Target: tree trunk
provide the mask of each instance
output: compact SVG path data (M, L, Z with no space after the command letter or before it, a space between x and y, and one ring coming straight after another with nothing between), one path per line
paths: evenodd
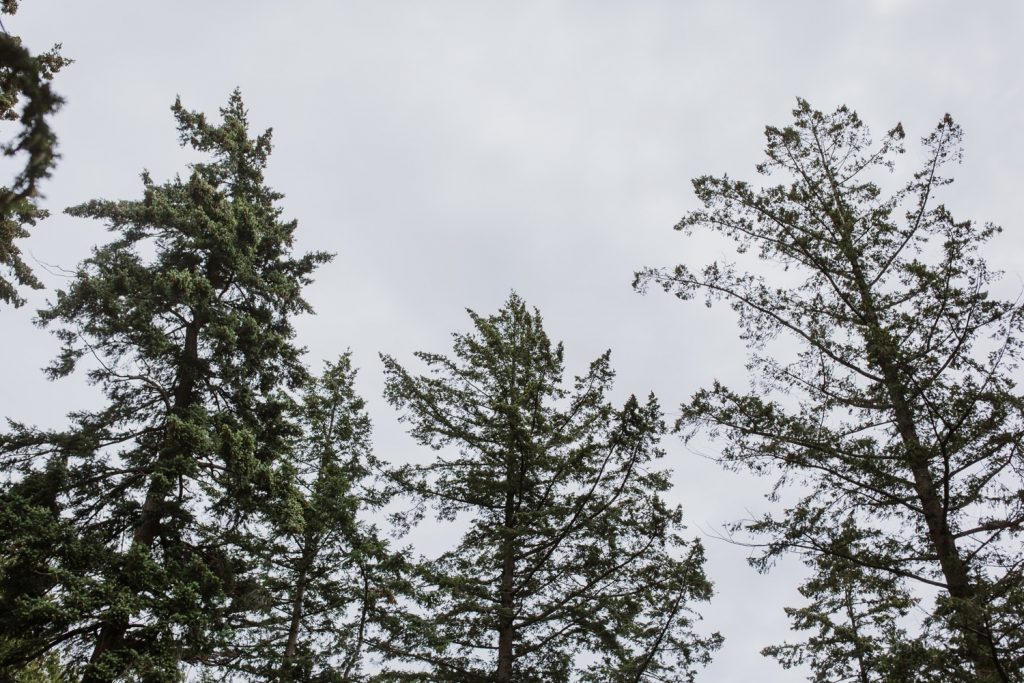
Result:
M174 437L168 436L164 446L158 454L138 523L133 530L132 547L142 546L148 549L152 547L160 527L166 497L173 488L172 473L165 471L175 455L179 454L181 447ZM181 414L191 406L195 399L194 395L198 377L198 336L202 323L195 319L187 327L179 371L179 375L170 414ZM128 627L128 616L121 616L116 618L104 620L87 668L82 679L83 683L104 683L113 679L97 672L94 666L104 654L121 647Z
M845 592L844 601L853 636L854 654L857 660L858 676L861 683L870 683L869 671L865 661L863 649L861 643L862 637L857 618L853 595L850 588L846 587Z
M315 552L307 546L300 563L300 569L296 584L296 589L292 603L292 610L285 650L283 656L283 666L287 665L289 660L295 656L297 648L297 641L304 609L304 596L308 581L308 570Z
M914 487L927 527L929 540L938 560L950 595L955 601L952 607L954 614L953 625L961 634L966 657L972 662L979 683L996 683L1006 681L992 649L987 643L991 642L989 629L983 617L983 610L957 546L955 537L949 527L945 508L929 465L931 454L919 439L914 412L907 398L906 388L900 381L898 369L900 365L897 349L887 330L882 326L870 287L850 239L850 231L840 224L845 249L858 290L865 326L864 339L869 361L879 368L890 403L895 425L906 452L906 465L913 479Z
M979 683L995 683L1006 680L1001 676L994 652L987 644L989 631L982 614L983 610L977 599L976 589L971 583L967 569L962 559L953 534L948 525L946 511L938 493L938 489L929 467L929 454L919 441L911 409L906 401L904 388L895 382L892 369L883 369L897 427L907 453L907 463L913 478L915 491L922 508L933 548L937 557L950 595L956 601L952 606L955 617L952 624L961 632L967 658L973 663Z
M513 674L514 614L514 598L513 585L515 569L515 550L512 534L515 524L515 497L509 480L505 500L503 538L501 547L502 563L499 598L498 630L499 634L497 671L495 680L499 683L511 683Z

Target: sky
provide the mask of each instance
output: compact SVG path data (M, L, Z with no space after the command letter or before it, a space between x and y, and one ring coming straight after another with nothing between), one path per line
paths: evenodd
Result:
M30 295L27 307L0 309L0 416L53 427L94 396L80 376L49 383L39 370L55 355L57 340L31 324L35 313L66 281L62 275L108 237L100 224L61 215L62 208L92 199L139 198L145 168L159 183L200 158L178 146L170 107L178 95L188 108L215 114L236 86L242 91L254 130L273 127L275 148L266 175L288 217L298 219L297 249L335 252L306 293L317 314L297 320L298 337L314 367L350 348L374 425L377 454L395 463L430 457L407 436L383 398L382 351L413 367L413 350L449 351L451 333L469 329L466 307L485 315L496 311L513 290L542 312L549 336L565 342L568 369L578 373L608 347L618 373L614 400L655 392L671 421L681 402L716 378L742 387L745 354L732 311L653 292L640 296L630 286L634 271L646 266L699 265L724 255L722 243L671 230L684 212L698 207L689 180L704 173L754 179L766 125L786 125L798 96L825 111L847 103L879 135L901 121L908 134L908 170L918 160L916 143L948 112L965 128L966 157L944 199L955 215L1004 226L986 256L1007 274L1002 287L1012 296L1024 288L1024 236L1017 199L1024 181L1020 112L1024 107L1024 4L1011 0L969 3L942 0L610 1L350 1L180 0L176 2L23 0L20 12L3 23L35 52L59 42L74 61L54 82L67 104L53 120L63 158L43 190L51 215L22 246L49 289ZM771 507L764 497L772 482L721 470L714 462L715 442L668 437L664 464L675 472L672 499L683 506L690 534L703 540L717 596L701 609L707 630L722 631L726 644L697 680L787 682L806 678L758 655L760 648L788 637L783 606L799 603L800 562L784 560L766 577L745 565L746 549L719 540L722 525ZM429 554L432 541L422 532L411 540Z

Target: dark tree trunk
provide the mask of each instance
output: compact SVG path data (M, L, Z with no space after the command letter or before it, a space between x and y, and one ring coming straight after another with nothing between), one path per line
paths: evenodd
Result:
M296 655L298 638L304 611L304 601L305 593L308 583L308 573L312 560L315 555L315 545L309 544L305 550L299 566L299 574L297 578L296 587L292 602L292 608L286 645L283 656L283 667L287 668L288 662Z
M502 544L502 566L499 597L498 650L497 672L495 680L499 683L509 683L513 680L514 644L514 588L513 584L515 572L515 549L511 533L515 527L515 497L509 481L509 490L506 491L504 529L506 536Z
M181 447L173 436L168 436L156 460L145 500L141 509L139 520L133 531L132 546L152 547L159 531L166 499L173 486L172 472L166 471L176 455L180 454ZM196 319L187 326L181 359L179 376L173 396L172 413L180 414L187 410L195 400L195 391L199 376L198 336L202 324ZM118 649L123 643L128 624L128 617L104 619L90 659L90 665L83 676L83 683L103 683L112 679L96 671L94 666L105 653Z
M856 658L860 683L870 683L869 673L869 669L865 659L861 640L862 636L857 617L852 591L848 586L845 590L845 605L853 636L854 654Z
M857 287L865 326L864 339L869 361L880 370L891 406L894 423L906 453L906 466L913 480L915 492L926 523L929 539L938 560L950 596L955 599L953 625L961 634L966 658L973 663L979 683L998 683L1007 681L990 646L991 638L978 597L956 543L955 537L947 522L946 510L936 482L929 467L930 454L919 438L914 412L899 374L900 361L895 343L880 321L873 294L855 250L850 241L850 231L843 225L838 225L843 235L845 249Z

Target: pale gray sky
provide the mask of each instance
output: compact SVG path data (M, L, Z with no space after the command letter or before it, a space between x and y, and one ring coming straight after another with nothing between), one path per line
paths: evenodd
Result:
M670 228L695 205L688 179L706 173L753 178L765 124L786 124L797 95L823 110L849 103L878 134L902 120L911 152L947 110L965 127L967 155L947 200L955 215L999 223L1006 229L988 257L1007 272L1006 291L1017 293L1024 277L1024 242L1016 198L1024 184L1024 147L1019 128L1024 99L1024 4L1011 0L972 3L916 0L655 1L385 2L218 0L173 2L24 0L21 12L4 23L37 52L58 41L75 61L55 82L68 104L54 122L64 159L44 189L53 214L23 246L41 262L72 268L104 234L100 225L61 216L61 208L91 198L138 198L143 168L162 181L196 158L179 148L169 107L178 93L188 107L214 113L240 85L255 128L274 127L275 148L268 175L288 216L299 219L299 248L337 252L307 294L318 313L297 325L313 365L351 346L374 423L378 452L395 461L428 456L407 437L381 397L380 350L410 362L413 349L447 351L451 331L467 329L464 307L494 312L513 288L543 313L551 337L565 341L570 370L580 370L605 348L612 348L619 398L655 390L671 419L679 402L716 377L739 385L744 381L743 353L731 311L630 290L631 273L644 265L697 264L719 256L715 242L685 239ZM727 642L700 681L799 681L804 677L760 657L757 650L788 635L782 606L796 602L800 565L790 561L765 578L744 565L745 550L704 537L718 596L704 611L708 627L722 631ZM0 361L0 415L41 424L61 424L60 414L89 402L80 377L49 385L38 370L52 357L57 344L30 320L62 278L40 272L51 291L32 296L24 309L0 308L5 353ZM672 438L664 443L692 533L702 535L763 506L769 482L723 472ZM714 443L696 449L713 455Z

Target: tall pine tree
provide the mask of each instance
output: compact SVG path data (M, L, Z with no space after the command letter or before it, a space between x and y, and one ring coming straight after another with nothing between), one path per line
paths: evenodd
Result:
M158 185L143 173L143 198L129 201L93 201L67 210L71 215L106 221L115 238L82 263L71 283L40 316L41 325L55 328L64 349L49 371L57 379L82 366L106 399L100 407L75 413L67 430L50 432L19 426L0 440L0 455L8 480L2 490L3 513L13 524L13 535L2 551L2 635L17 643L0 665L16 665L57 647L63 651L70 667L89 682L129 678L176 682L181 662L203 662L227 637L228 616L250 608L261 589L256 569L241 562L234 541L250 517L265 509L280 487L274 473L297 429L289 415L295 405L287 392L306 381L290 318L310 310L300 292L325 254L292 255L295 222L282 220L278 194L264 185L263 172L271 147L270 131L251 139L241 96L233 93L217 125L177 103L173 108L182 142L211 157L192 166L189 176Z
M667 472L653 467L663 426L658 405L652 395L645 404L631 396L621 409L614 409L606 397L613 378L607 352L568 388L563 384L563 346L550 343L539 315L513 294L499 313L485 318L470 312L474 331L454 336L453 356L418 352L431 374L416 376L385 356L386 397L401 410L416 440L439 451L430 462L400 467L393 476L423 506L432 506L441 520L463 519L469 527L455 548L421 564L416 585L421 608L397 622L393 639L383 645L394 660L410 663L405 671L396 667L385 679L464 681L599 681L692 680L695 666L708 661L720 638L695 635L692 602L709 600L712 588L704 573L701 543L681 539L681 510L668 506L661 496L669 487Z

